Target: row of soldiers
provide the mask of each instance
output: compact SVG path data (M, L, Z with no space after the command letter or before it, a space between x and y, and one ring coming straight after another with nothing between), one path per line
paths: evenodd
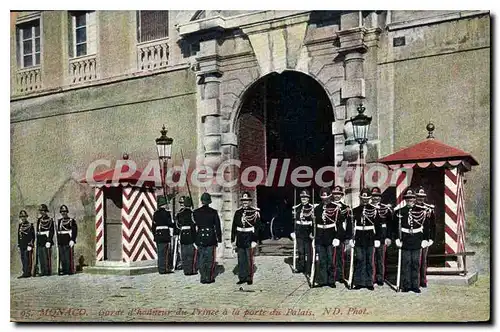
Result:
M427 287L426 264L428 247L433 244L435 233L435 215L433 206L425 202L426 194L422 186L416 191L409 189L403 194L407 205L393 211L390 205L381 203L381 188L362 189L360 193L360 205L352 209L341 200L344 195L342 186L336 186L331 190L325 187L320 190L321 203L315 205L310 202L311 195L307 189L300 192L301 203L293 206L294 224L294 232L291 236L294 240L294 271L304 273L310 281L311 286L328 286L335 288L337 282L346 283L352 289L366 288L374 291L374 283L382 287L386 278L386 249L394 242L401 255L398 271L401 277L401 284L397 286L404 292L413 291L420 294L420 287ZM351 254L351 261L348 279L345 275L345 254L348 250ZM298 255L298 261L295 260L295 251Z
M49 210L46 204L41 204L39 208L40 217L37 219L36 228L28 219L29 216L25 210L20 211L19 217L20 221L18 228L18 247L20 251L22 266L22 275L18 278L27 278L33 276L48 276L52 275L52 249L54 245L54 235L57 234L58 266L58 275L70 275L75 273L74 258L74 247L78 233L78 229L76 221L68 216L69 211L67 205L62 205L59 210L61 217L55 225L54 219L49 216ZM35 264L33 264L33 258L35 258ZM39 265L40 271L37 270Z

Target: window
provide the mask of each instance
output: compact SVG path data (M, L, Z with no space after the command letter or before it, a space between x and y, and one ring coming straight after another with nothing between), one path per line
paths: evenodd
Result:
M78 57L96 53L96 28L95 11L88 12L88 11L71 12L72 40L72 46L69 53L74 57Z
M140 43L168 37L168 11L137 11L137 30L138 42Z
M41 47L40 34L40 20L35 20L29 22L17 25L17 33L18 55L19 64L21 68L36 66L40 64Z

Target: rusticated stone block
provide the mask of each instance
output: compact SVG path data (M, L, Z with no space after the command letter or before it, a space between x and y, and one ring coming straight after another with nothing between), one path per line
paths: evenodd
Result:
M364 98L365 96L365 84L364 79L354 79L352 80L344 81L342 85L341 92L341 98L344 99L359 97Z

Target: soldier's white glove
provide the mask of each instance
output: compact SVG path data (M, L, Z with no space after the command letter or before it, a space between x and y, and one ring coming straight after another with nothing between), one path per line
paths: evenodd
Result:
M392 242L391 239L387 238L385 240L385 244L386 246L390 246Z
M71 247L73 247L75 243L74 242L73 240L70 240L69 245Z
M46 248L50 248L51 246L50 242L46 242L45 246Z
M251 248L255 248L257 245L257 243L253 241L251 243Z
M396 241L396 245L399 249L400 248L402 247L402 243L400 239L396 239L395 243Z
M429 247L434 243L433 240L429 239L431 240L428 240L428 247Z
M296 239L295 232L292 232L290 235L290 236L294 241Z
M175 231L171 228L169 228L169 232L170 236L173 236L173 231Z
M381 244L379 240L375 240L374 243L375 248L379 248Z
M193 246L197 251L198 247L195 243L194 244L193 242Z
M355 246L355 240L351 239L350 241L349 239L349 246L352 248L356 247Z
M424 248L426 248L428 245L428 241L427 240L423 240L421 243L421 247Z
M231 243L232 247L235 248L236 248L236 241L235 241Z
M340 241L338 239L334 239L332 242L332 244L335 248L336 247L340 245Z
M314 235L311 233L310 232L309 236L312 241L314 239Z
M31 245L30 247L29 245L27 248L27 251L31 251L32 249Z

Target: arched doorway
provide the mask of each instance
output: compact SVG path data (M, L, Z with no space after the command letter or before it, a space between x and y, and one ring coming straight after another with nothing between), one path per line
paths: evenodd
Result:
M334 119L333 107L326 92L320 84L307 74L291 71L286 71L281 74L273 73L260 79L248 89L245 95L235 127L238 138L238 156L241 161L240 172L250 166L258 166L264 169L267 175L272 158L277 160L278 164L272 185L265 185L265 180L253 188L240 186L240 190L250 190L256 197L257 206L261 209L261 216L267 225L266 230L262 236L267 239L272 236L285 238L294 229L291 217L291 208L294 203L294 189L289 179L292 170L299 166L309 166L315 171L326 165L334 166L335 155L334 150L334 137L332 133L332 123ZM283 163L288 158L290 164L284 186L278 185ZM279 234L271 234L269 227L274 217L274 222L278 221L282 227L274 227ZM334 174L330 174L332 180Z

